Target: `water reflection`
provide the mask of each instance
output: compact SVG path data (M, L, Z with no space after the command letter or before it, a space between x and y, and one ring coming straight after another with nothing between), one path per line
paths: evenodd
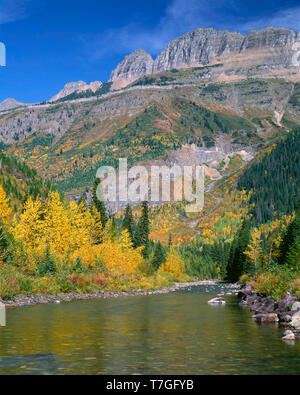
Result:
M225 374L231 373L250 374L300 374L300 345L297 341L293 347L281 341L282 330L273 325L259 326L250 317L249 311L238 307L234 296L226 296L227 302L226 306L210 306L206 301L220 291L215 287L199 287L190 291L171 294L121 298L109 300L85 301L55 305L34 306L28 308L9 310L7 316L7 326L0 329L0 373L23 373L132 374L136 373L155 374Z

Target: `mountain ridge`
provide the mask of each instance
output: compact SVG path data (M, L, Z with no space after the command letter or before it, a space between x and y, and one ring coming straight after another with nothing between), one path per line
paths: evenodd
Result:
M135 71L138 69L135 59L136 55L135 52L124 59L111 74L111 80L118 87L117 81L122 79L122 85L132 82L133 76L137 79L149 75L169 70L190 67L204 66L215 63L221 63L223 59L228 63L232 64L234 60L231 56L236 56L239 62L238 56L249 53L250 59L248 59L249 66L263 64L263 61L267 61L271 68L275 66L282 68L289 68L295 66L293 63L295 54L300 47L300 32L296 33L292 30L284 28L279 28L269 27L262 30L253 30L244 36L239 33L222 30L218 30L211 28L204 29L198 28L170 41L167 47L153 61L152 57L143 50L143 61L149 60L146 69L140 68L140 74ZM274 53L274 49L281 49L282 53ZM255 49L262 52L254 54L250 52ZM272 50L272 54L267 55L266 50ZM247 64L244 72L247 74ZM130 66L135 73L131 73ZM296 59L298 66L300 62Z

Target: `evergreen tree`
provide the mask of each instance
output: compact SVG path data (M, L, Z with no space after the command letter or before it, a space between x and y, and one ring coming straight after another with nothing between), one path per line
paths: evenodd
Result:
M39 273L42 277L46 275L47 274L55 274L56 272L56 266L54 258L51 255L49 245L47 245L45 252L44 258L42 262L38 265L38 269L37 267Z
M111 237L112 240L116 240L118 235L118 229L116 225L115 215L112 215L111 222L109 230Z
M125 213L122 223L122 226L123 230L127 230L130 236L132 241L133 241L134 237L133 229L134 227L134 221L133 217L132 210L129 204L126 206Z
M155 270L158 270L162 264L166 261L166 253L165 249L159 241L156 245L152 262L152 266L153 266Z
M244 189L248 192L252 191L250 202L253 206L253 211L254 219L260 223L266 223L280 214L289 214L295 211L300 195L300 131L295 130L283 138L272 150L268 150L263 156L259 155L245 171L239 176L237 188L241 190Z
M229 259L227 269L227 279L232 282L238 281L241 275L247 273L251 269L248 264L248 260L245 254L245 252L250 242L250 236L251 238L249 222L246 220L244 220L241 227L232 243L231 249L229 255Z
M98 178L96 178L93 189L93 203L97 210L100 214L102 225L103 229L104 228L108 220L108 216L106 210L105 203L101 200L98 199L97 194L97 189L100 184L101 184L101 180Z
M279 263L282 264L286 264L288 260L288 255L289 257L289 263L291 263L291 255L288 254L292 254L292 250L293 252L293 256L297 250L299 244L300 230L300 200L299 202L295 213L295 217L294 219L289 225L283 238L282 242L280 246L280 252Z
M140 218L138 222L137 228L135 236L135 246L137 247L142 246L147 247L149 240L150 229L149 212L148 202L146 201L145 200L142 204L142 213Z

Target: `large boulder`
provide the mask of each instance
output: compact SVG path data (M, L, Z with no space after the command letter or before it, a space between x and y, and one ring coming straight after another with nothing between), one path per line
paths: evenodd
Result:
M240 297L244 298L250 296L252 293L252 288L250 284L245 284L244 287L239 290L238 295Z
M291 322L292 320L292 313L290 312L280 312L282 313L278 313L279 321L282 322Z
M277 313L281 312L288 311L291 304L296 301L297 298L289 293L287 293L287 296L283 299L275 303L275 312Z
M226 303L226 302L223 298L219 297L215 298L214 298L208 301L208 304L217 305L221 305Z
M292 341L295 340L295 334L290 330L288 330L284 332L284 337L283 335L282 340Z
M277 314L273 313L268 313L266 314L258 314L251 316L258 322L265 323L278 322L279 320Z
M292 319L290 323L290 325L294 327L295 329L299 330L300 328L300 311L298 311L292 315Z
M296 311L300 310L300 302L295 302L290 306L290 310L292 311Z
M272 313L274 312L274 308L275 302L271 297L267 297L262 299L261 299L259 303L254 304L251 308L252 312L253 310L257 313L255 314L264 313Z

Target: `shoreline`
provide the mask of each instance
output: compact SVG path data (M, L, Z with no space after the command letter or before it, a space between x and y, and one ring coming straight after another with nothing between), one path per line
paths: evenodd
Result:
M165 294L192 287L203 285L216 285L223 281L219 280L200 280L200 281L185 283L176 283L171 286L155 290L151 290L123 291L125 292L117 291L103 291L95 293L87 294L71 293L67 294L55 295L46 294L26 295L18 296L11 300L0 300L7 308L27 307L35 305L49 304L54 303L58 304L66 302L70 302L84 300L89 300L106 299L123 297L134 296L139 296L154 295Z
M286 294L285 298L276 301L271 297L265 294L253 291L253 290L250 284L245 284L239 291L238 295L242 298L238 306L249 308L252 313L252 318L257 322L262 324L267 323L273 323L290 328L284 335L283 340L292 341L300 337L300 302L298 297L289 293Z

